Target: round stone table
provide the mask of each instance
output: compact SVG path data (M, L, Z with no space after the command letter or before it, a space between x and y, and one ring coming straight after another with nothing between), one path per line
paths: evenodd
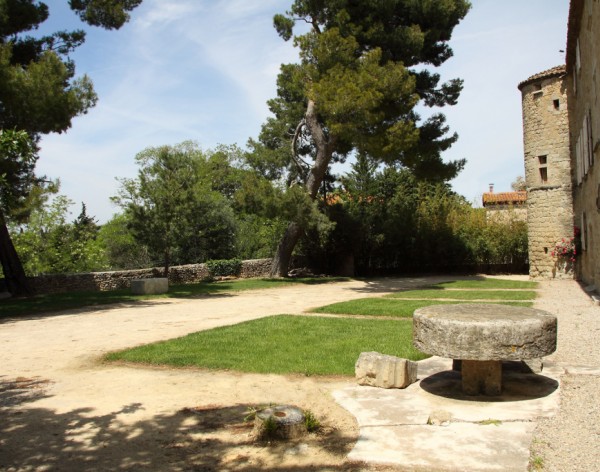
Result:
M416 310L413 316L413 344L422 352L461 361L462 381L462 391L468 395L500 395L502 388L502 360L510 361L534 359L548 355L556 350L557 328L556 317L542 310L494 304L449 304L424 307Z

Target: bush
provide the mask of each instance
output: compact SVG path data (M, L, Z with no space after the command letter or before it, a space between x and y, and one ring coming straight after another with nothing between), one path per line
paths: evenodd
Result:
M237 276L241 273L242 261L239 259L229 259L225 260L210 260L205 263L211 277Z

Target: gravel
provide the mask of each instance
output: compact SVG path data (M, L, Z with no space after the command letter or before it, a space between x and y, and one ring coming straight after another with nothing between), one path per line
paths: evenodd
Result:
M540 296L534 306L556 315L558 320L558 346L556 352L546 359L564 367L567 373L561 377L560 410L556 416L539 420L531 447L531 470L540 470L552 472L589 472L600 471L600 306L595 306L590 297L576 281L546 281L540 283Z

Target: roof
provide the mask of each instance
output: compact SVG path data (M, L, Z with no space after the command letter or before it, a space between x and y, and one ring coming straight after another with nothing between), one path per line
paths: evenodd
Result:
M559 65L547 70L533 75L527 79L518 84L518 89L521 90L525 86L540 80L554 77L558 77L562 76L566 74L566 65Z
M515 191L513 192L487 193L482 194L482 200L483 206L502 205L510 204L517 205L521 205L527 202L527 191Z

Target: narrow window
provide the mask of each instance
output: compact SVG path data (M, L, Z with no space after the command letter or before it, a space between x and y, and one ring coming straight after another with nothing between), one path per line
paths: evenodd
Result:
M554 109L557 110L561 109L560 108L560 100L558 99L554 99L556 100L553 100Z
M537 157L538 159L539 168L540 180L542 184L543 184L547 183L548 179L547 162L547 155L542 155Z

